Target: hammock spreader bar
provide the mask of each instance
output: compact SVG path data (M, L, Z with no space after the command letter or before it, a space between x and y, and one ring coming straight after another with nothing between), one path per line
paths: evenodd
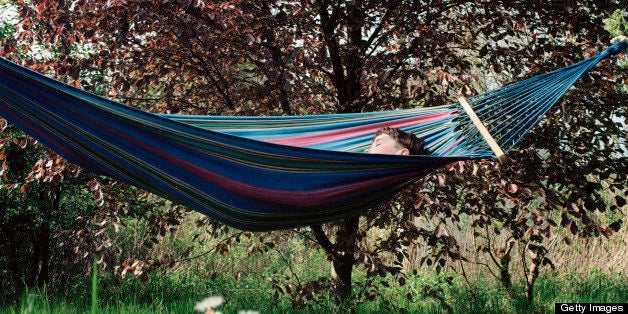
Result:
M473 110L467 101L465 97L459 97L458 99L461 105L477 129L496 156L500 161L500 162L504 162L506 159L505 154L501 148L496 142L484 125Z
M495 157L493 153L460 105L456 103L437 107L366 113L289 117L231 117L155 115L98 96L46 77L0 58L0 115L65 158L87 170L116 179L182 204L237 228L251 230L271 230L320 224L353 216L385 200L432 170L454 161ZM623 50L627 44L621 43L591 59L481 95L470 97L469 102L496 142L508 152L578 78L604 57ZM359 153L371 143L373 131L384 125L398 127L423 137L432 154L428 156L400 156Z

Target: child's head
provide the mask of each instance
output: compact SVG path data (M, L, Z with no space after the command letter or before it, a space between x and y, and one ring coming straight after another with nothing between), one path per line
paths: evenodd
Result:
M380 129L375 133L371 148L366 150L367 153L388 154L413 155L425 155L430 153L425 147L424 141L415 135L396 128L385 127Z

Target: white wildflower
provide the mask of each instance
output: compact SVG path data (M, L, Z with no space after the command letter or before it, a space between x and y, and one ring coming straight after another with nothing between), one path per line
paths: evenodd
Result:
M213 296L205 299L199 302L195 305L195 310L199 312L212 313L219 313L212 310L224 302L224 300L222 296Z

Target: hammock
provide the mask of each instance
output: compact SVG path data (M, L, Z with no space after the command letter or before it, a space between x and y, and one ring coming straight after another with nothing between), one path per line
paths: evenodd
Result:
M176 202L185 204L196 210L233 227L256 231L315 225L354 216L388 198L433 170L454 161L496 157L468 115L458 103L436 107L368 113L270 117L238 117L159 115L148 113L95 95L54 80L0 58L0 115L68 160L87 170L133 185ZM626 49L627 43L619 43L589 59L482 95L467 99L496 142L507 154L579 78L602 59ZM398 127L422 137L432 154L425 156L378 155L361 153L371 142L373 133L382 126Z

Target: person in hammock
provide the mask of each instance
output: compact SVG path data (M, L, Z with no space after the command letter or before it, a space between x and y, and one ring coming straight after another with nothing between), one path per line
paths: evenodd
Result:
M365 150L366 153L381 154L413 155L426 155L430 153L425 146L425 143L423 139L417 137L415 134L409 133L399 129L390 127L385 127L380 129L375 133L371 148Z

